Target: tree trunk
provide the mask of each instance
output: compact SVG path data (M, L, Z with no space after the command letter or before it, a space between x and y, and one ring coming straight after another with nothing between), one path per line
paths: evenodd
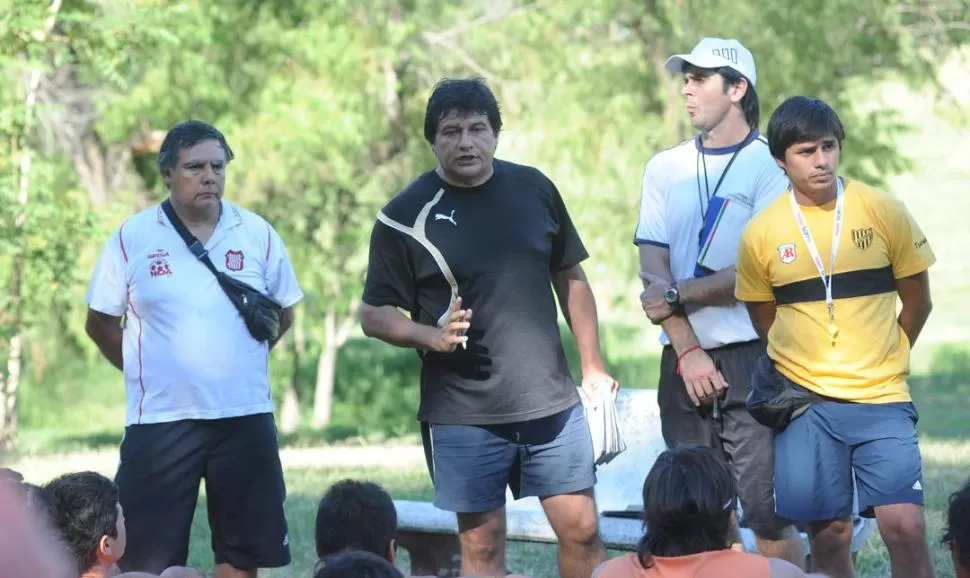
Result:
M8 449L16 445L17 433L17 397L20 384L22 357L22 291L25 268L26 232L25 227L33 153L29 140L33 124L38 88L41 77L40 66L28 68L24 86L24 122L21 134L16 138L12 153L16 154L18 147L20 154L19 177L17 202L18 212L14 222L14 235L16 246L13 256L13 269L10 287L11 301L11 335L6 366L7 371L0 388L2 413L0 413L0 447ZM61 0L54 0L48 12L41 35L40 42L45 42L53 29L61 6Z
M298 429L302 419L298 392L300 367L305 351L304 343L305 337L301 316L294 321L293 332L292 365L290 382L285 391L280 412L281 432L285 434L292 434Z
M284 392L280 413L280 431L284 434L293 434L298 428L301 420L299 402L297 390L291 382Z
M337 328L336 323L336 313L331 307L326 313L324 320L324 333L321 353L318 361L314 397L314 405L312 427L317 430L325 428L330 422L338 346L336 339Z
M3 407L0 411L2 418L2 431L0 431L0 449L12 449L16 446L18 422L18 392L21 373L22 345L22 336L18 333L10 339L7 367L7 374L3 384Z
M330 424L337 357L340 348L345 344L356 319L356 307L352 308L349 315L342 319L338 319L338 314L332 306L326 312L324 319L324 329L323 348L318 360L316 381L314 395L314 409L312 423L312 427L317 430L325 428Z

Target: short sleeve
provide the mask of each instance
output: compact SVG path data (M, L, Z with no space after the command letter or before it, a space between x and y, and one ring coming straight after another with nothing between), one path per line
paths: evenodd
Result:
M665 222L665 200L651 168L651 163L648 163L643 176L641 185L640 206L634 236L635 245L647 244L669 248L669 244Z
M126 252L122 242L122 227L113 233L102 247L96 262L93 274L90 280L86 300L87 304L91 309L107 315L122 317L126 311L128 288L125 270Z
M912 276L927 270L937 259L924 233L901 201L892 199L887 202L887 209L886 213L890 262L896 279Z
M265 270L265 282L269 294L285 308L291 307L305 297L300 286L283 240L272 226L267 223L268 232L267 263Z
M736 267L736 277L735 296L739 301L748 302L762 302L775 300L766 262L763 252L763 246L753 226L754 222L749 224L743 231L739 246Z
M769 158L755 183L753 214L756 214L787 191L790 183L789 179L783 170L774 162L773 158Z
M554 236L552 246L552 252L550 256L550 271L556 273L573 267L588 258L588 253L575 227L564 202L557 188L550 181L549 185L552 191L555 216L558 227Z
M389 305L412 312L415 308L417 297L412 263L408 249L407 240L404 235L377 220L374 226L370 238L369 257L362 299L364 303L376 307Z

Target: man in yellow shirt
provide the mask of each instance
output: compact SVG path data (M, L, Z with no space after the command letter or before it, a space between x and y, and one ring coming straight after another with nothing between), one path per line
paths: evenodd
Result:
M916 425L918 417L906 384L910 352L931 310L927 270L936 260L924 234L901 202L858 181L838 176L838 162L845 131L837 115L824 101L794 96L783 103L770 118L767 131L770 152L790 178L790 189L761 211L744 229L737 259L736 298L745 303L757 333L767 342L767 354L754 372L748 406L759 421L775 427L775 490L778 515L808 524L815 569L836 578L854 576L850 552L853 483L858 487L859 511L866 517L875 516L890 554L893 576L933 577L925 528L921 466ZM897 318L897 295L903 306Z

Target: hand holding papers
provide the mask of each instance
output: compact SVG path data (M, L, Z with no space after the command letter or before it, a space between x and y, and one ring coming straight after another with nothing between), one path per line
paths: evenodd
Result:
M593 443L595 463L598 466L608 463L625 450L627 446L623 440L619 427L615 403L615 394L606 383L601 383L590 392L587 391L584 397L584 403L586 415Z

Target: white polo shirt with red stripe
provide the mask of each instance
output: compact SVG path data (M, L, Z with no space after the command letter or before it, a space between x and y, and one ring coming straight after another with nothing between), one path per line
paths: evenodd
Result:
M268 369L269 344L253 339L240 315L211 272L189 250L160 207L156 205L130 218L112 233L100 252L86 298L90 308L105 314L126 318L123 336L123 365L127 394L126 425L165 422L189 419L217 419L273 412ZM270 224L256 214L223 200L222 214L213 234L205 246L215 267L278 300L285 308L294 305L303 297L284 243Z

